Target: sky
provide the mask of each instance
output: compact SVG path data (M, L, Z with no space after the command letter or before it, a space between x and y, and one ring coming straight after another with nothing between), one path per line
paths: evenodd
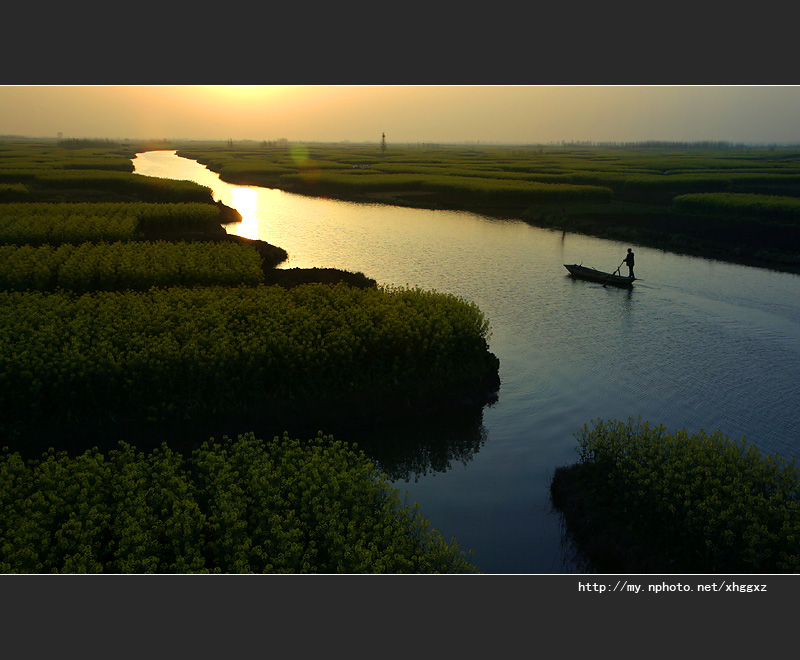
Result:
M566 142L717 141L759 144L800 144L800 86L286 86L5 86L0 86L0 135L77 138L201 140L287 140L295 142L379 142L385 133L387 143L478 143L545 144Z

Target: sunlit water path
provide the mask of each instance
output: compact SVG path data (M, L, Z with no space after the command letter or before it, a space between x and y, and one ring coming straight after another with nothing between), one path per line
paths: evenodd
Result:
M367 432L396 445L401 456L394 472L395 486L420 504L425 516L448 538L455 536L462 548L474 550L473 561L487 573L561 573L575 570L562 559L560 522L550 509L548 487L554 468L576 461L574 433L591 420L637 417L674 429L721 431L736 440L744 436L764 453L797 456L800 437L800 277L673 254L634 245L639 281L631 292L568 278L563 263L578 263L612 271L623 258L627 244L531 227L523 222L496 220L469 213L423 210L304 197L276 190L227 184L201 165L168 152L149 152L134 159L137 174L195 181L212 189L216 199L240 210L244 222L226 227L228 232L266 241L286 249L291 257L286 267L331 267L363 272L383 284L408 285L457 294L479 305L492 323L491 349L500 359L502 384L497 402L477 415L449 416L440 423L399 425Z

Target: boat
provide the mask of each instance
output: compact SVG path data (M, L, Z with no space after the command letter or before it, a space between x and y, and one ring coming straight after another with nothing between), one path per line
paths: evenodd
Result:
M619 269L613 273L608 273L578 264L564 264L566 268L572 276L577 278L614 286L628 288L632 287L632 283L636 278L619 274Z

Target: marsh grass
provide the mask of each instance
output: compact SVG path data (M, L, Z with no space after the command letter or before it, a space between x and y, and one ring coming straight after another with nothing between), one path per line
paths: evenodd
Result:
M794 573L800 570L800 479L796 466L776 456L763 456L743 439L739 443L719 434L667 432L666 428L631 419L626 422L598 421L577 433L579 462L556 470L551 486L554 507L563 512L567 527L578 547L599 572L716 573Z
M421 514L419 507L406 505L384 477L358 449L321 434L309 441L278 436L266 442L249 433L234 438L211 439L184 456L164 446L145 453L124 442L105 454L93 449L74 457L50 450L37 459L24 460L19 454L3 450L0 459L0 573L473 573L478 571L453 538L448 544Z

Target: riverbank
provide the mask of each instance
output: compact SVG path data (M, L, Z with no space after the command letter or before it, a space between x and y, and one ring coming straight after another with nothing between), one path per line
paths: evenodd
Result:
M411 191L315 194L312 190L287 185L286 191L313 197L322 196L343 201L433 210L463 211L500 219L522 220L532 226L619 241L682 255L693 256L800 275L800 252L785 249L796 243L795 232L789 230L761 225L725 224L723 218L698 215L679 215L641 204L618 202L609 202L592 206L568 203L534 205L486 203L473 199L426 191Z
M729 226L727 231L720 231L720 218L698 216L683 216L636 205L611 202L587 208L585 204L544 204L532 206L491 204L425 191L404 191L391 193L366 193L358 195L325 195L345 201L375 203L433 210L463 211L500 219L521 220L536 227L619 241L682 255L702 257L735 264L800 274L800 252L785 249L794 245L795 235L786 237L787 232L763 226Z
M327 268L300 268L282 269L277 267L288 259L288 253L282 248L261 240L228 234L223 226L243 221L241 214L235 209L217 200L216 205L219 209L219 226L192 231L181 230L175 231L149 229L143 232L143 240L202 240L238 243L252 247L259 255L262 261L262 272L265 284L275 284L286 288L313 283L334 284L341 283L360 288L376 287L376 281L362 273L355 273L339 269Z
M533 226L621 241L671 252L792 273L800 273L800 218L796 211L784 216L741 213L741 208L702 206L702 212L693 212L680 202L685 197L725 194L740 198L759 196L776 203L796 202L800 195L800 173L797 168L798 153L794 149L672 148L564 148L435 146L430 148L394 147L378 154L368 146L321 144L304 147L302 160L286 145L207 145L201 147L186 145L178 149L177 155L198 161L229 183L274 188L303 195L424 209L465 211L492 217L522 220Z

